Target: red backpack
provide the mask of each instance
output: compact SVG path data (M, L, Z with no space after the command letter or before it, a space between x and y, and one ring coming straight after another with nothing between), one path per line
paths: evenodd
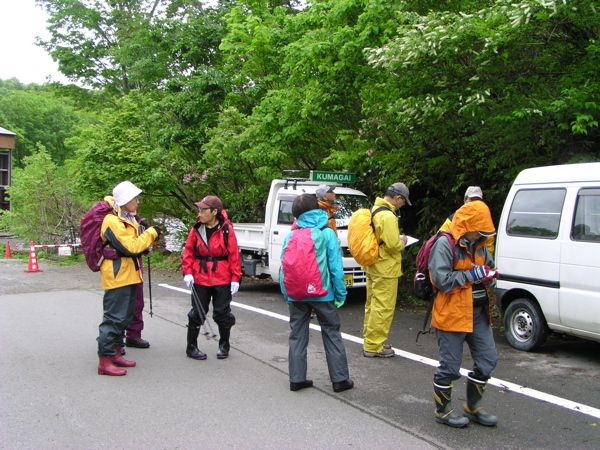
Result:
M326 288L329 274L327 268L320 268L317 259L317 251L326 247L326 242L321 229L315 228L293 228L287 244L283 251L281 265L280 283L287 296L296 301L325 296L328 292Z
M103 244L100 236L101 226L106 215L113 213L113 208L107 201L99 201L94 204L86 213L83 217L80 224L80 238L81 244L86 260L88 267L94 272L98 272L103 259Z
M420 249L416 258L416 273L413 282L414 293L416 297L425 300L432 300L437 290L432 284L430 279L428 266L431 249L439 237L444 236L449 240L452 251L453 262L455 258L455 242L451 232L440 231L429 238Z

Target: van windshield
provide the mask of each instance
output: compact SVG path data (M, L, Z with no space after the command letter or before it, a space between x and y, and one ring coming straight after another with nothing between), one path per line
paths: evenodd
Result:
M363 195L337 194L335 204L340 207L334 213L334 217L336 220L336 227L339 229L346 229L348 225L352 213L358 209L363 208L370 208L371 204L367 197Z

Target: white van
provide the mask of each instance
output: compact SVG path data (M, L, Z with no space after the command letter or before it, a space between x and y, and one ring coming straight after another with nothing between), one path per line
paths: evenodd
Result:
M535 349L544 343L550 330L600 342L600 163L585 163L524 169L516 178L506 200L499 223L495 255L500 276L496 290L496 302L503 314L506 338L513 347L527 351Z

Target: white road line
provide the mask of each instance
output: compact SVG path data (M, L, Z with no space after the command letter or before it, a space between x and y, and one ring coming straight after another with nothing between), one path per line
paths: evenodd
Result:
M491 378L488 383L507 391L510 391L581 413L600 419L600 409L549 394L496 378ZM395 354L407 359L434 367L438 367L438 361L416 354L399 349L393 348ZM230 305L243 309L273 318L288 322L289 317L262 309L232 301ZM363 339L346 333L342 333L343 339L362 345ZM187 294L191 294L190 290L169 285L170 284L159 284L159 286ZM311 323L310 328L320 332L320 326ZM465 376L468 374L469 370L461 368L461 374Z

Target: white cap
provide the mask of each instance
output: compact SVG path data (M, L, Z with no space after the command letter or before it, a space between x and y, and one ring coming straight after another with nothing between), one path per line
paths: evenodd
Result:
M125 205L140 194L142 193L142 190L129 181L123 181L113 188L113 196L118 207Z
M317 187L316 192L316 197L319 199L323 199L326 193L334 192L335 186L329 186L325 184L321 184Z
M465 200L467 199L471 199L476 198L483 199L483 193L480 187L478 186L469 186L466 191L464 196Z

